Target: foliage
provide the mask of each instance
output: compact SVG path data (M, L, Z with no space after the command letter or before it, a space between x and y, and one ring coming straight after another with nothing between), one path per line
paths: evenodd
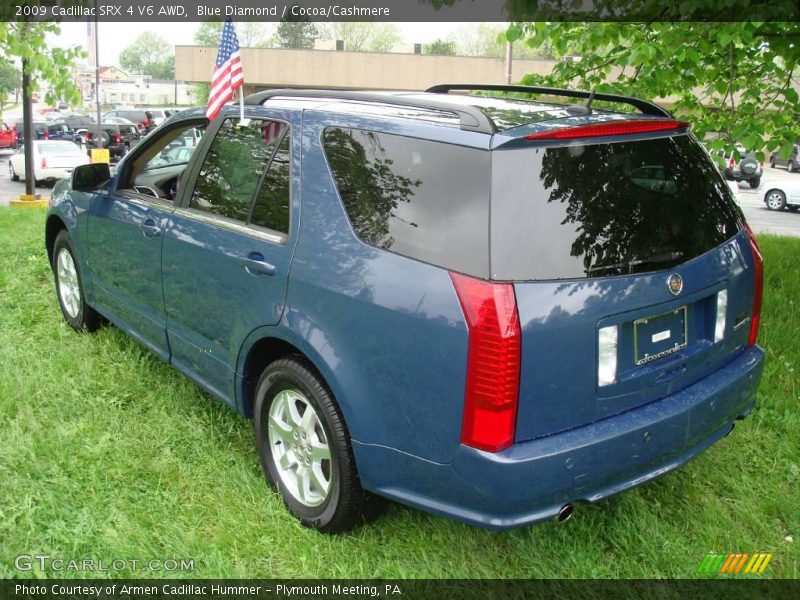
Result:
M432 42L423 46L423 53L432 55L455 56L459 52L455 41L451 40L436 39Z
M768 355L756 410L726 438L674 473L593 506L577 506L576 517L563 526L553 522L503 533L487 531L395 504L379 520L348 535L324 536L298 525L285 508L279 495L267 489L253 442L252 423L228 409L116 327L110 325L91 335L74 334L61 317L42 239L43 214L37 210L0 208L0 428L0 577L86 577L80 570L14 572L14 557L23 552L41 552L56 557L91 557L110 565L113 559L192 558L196 567L191 573L101 572L98 577L293 578L691 578L707 551L767 551L776 553L764 576L797 578L800 573L798 486L800 482L800 382L800 312L797 307L800 284L800 239L758 236L767 266L760 342Z
M284 48L303 49L313 49L315 41L319 36L319 31L315 24L310 21L307 17L298 17L291 20L284 20L279 23L276 31L274 40L277 46Z
M257 47L269 44L271 32L271 24L260 22L236 22L235 26L238 40L241 47ZM223 26L225 22L217 21L206 21L201 23L194 35L194 42L202 46L215 47L219 46Z
M800 57L797 39L800 34L800 23L680 23L654 22L645 24L537 22L512 24L506 33L510 41L521 41L535 49L549 44L556 56L565 56L580 48L580 61L559 61L550 75L526 75L521 83L578 88L669 100L677 114L691 121L695 134L713 150L728 148L735 142L756 150L760 159L764 158L763 148L771 151L779 147L785 152L799 134L800 106L795 78Z
M129 72L148 76L158 79L174 79L175 73L175 58L174 47L164 38L149 31L144 31L135 39L133 43L124 49L119 56L119 61L122 68Z
M470 23L464 25L455 31L453 37L460 55L467 56L505 58L506 50L506 27L498 23ZM516 59L533 59L548 54L548 47L536 48L520 43L515 43L512 47L512 57Z
M9 95L20 87L21 83L21 71L11 63L4 60L0 59L0 108L4 103Z
M78 46L66 49L51 46L47 41L47 35L59 35L61 31L57 23L42 21L34 22L0 22L0 55L7 60L25 62L31 83L31 91L45 89L45 102L52 106L61 98L69 104L79 104L81 99L79 92L74 83L71 68L76 60L86 55Z
M396 24L388 23L358 22L332 22L320 26L320 36L329 39L344 40L344 51L385 52L390 51L393 46L403 39Z

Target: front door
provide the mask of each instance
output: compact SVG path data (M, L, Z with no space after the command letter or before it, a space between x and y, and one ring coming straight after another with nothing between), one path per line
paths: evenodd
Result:
M301 115L274 111L261 107L248 107L246 124L231 114L219 116L206 134L214 138L204 147L205 155L193 168L190 179L194 183L186 186L165 237L162 263L168 335L174 365L198 379L210 390L230 404L235 405L234 381L238 353L246 336L257 327L278 323L285 301L288 274L297 221L296 210L291 210L292 201L298 202L299 154Z

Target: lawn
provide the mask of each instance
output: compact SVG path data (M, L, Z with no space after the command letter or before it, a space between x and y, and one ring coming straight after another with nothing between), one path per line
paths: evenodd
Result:
M393 504L377 522L347 535L328 537L300 527L284 509L278 496L266 489L254 447L251 423L230 411L111 325L92 335L76 335L61 318L43 245L43 213L35 209L0 209L0 577L25 576L13 569L15 555L41 553L63 558L194 559L194 572L173 575L200 577L377 577L522 578L545 577L692 577L706 552L767 551L775 554L764 576L800 577L800 310L800 239L760 237L767 265L761 342L769 355L756 411L727 438L677 472L595 506L579 506L574 518L563 526L552 522L504 533L486 531ZM158 574L122 571L121 575L150 576Z

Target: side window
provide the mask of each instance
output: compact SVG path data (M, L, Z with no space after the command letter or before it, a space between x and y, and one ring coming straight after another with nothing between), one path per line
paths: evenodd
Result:
M262 185L256 198L253 207L250 220L251 224L288 234L289 230L290 208L290 139L289 135L284 135L270 163Z
M229 118L224 121L210 146L199 174L190 202L190 207L240 221L283 231L288 229L288 214L282 222L280 206L283 202L288 210L289 135L286 136L286 151L282 157L276 155L275 171L271 168L265 173L276 150L288 128L285 124L273 121L253 119L245 126L241 125L238 118ZM279 171L286 168L285 201L282 195Z
M167 134L163 139L163 143L157 144L158 148L155 153L151 152L147 153L153 155L144 166L144 171L182 165L187 165L198 144L198 140L202 131L202 127L198 126L193 126L186 129L174 131L171 135Z
M439 266L480 277L488 277L489 267L489 197L490 165L488 151L390 134L350 129L330 128L324 132L324 149L337 188L348 217L357 236L367 244Z

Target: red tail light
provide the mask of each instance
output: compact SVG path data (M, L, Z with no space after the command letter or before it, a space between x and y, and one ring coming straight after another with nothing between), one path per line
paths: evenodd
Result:
M115 138L115 143L121 143L121 135L120 133L116 133Z
M491 283L455 273L450 273L467 323L469 338L464 417L462 425L461 443L490 452L497 452L511 446L514 440L519 390L521 336L513 283Z
M571 127L530 134L523 139L530 140L560 140L582 138L624 135L683 129L690 127L687 122L668 119L651 119L647 120L624 120Z
M41 167L42 169L46 169L47 167L47 162L45 157L44 156L41 160Z
M46 128L43 133L43 136L45 140L49 140L49 132Z
M749 239L754 261L754 294L751 319L750 329L748 341L748 346L755 345L757 340L761 314L763 290L763 281L764 277L763 266L763 257L757 244L755 236L749 225L745 225Z
M734 158L731 158L729 162L729 167L732 168L735 166L735 162Z

